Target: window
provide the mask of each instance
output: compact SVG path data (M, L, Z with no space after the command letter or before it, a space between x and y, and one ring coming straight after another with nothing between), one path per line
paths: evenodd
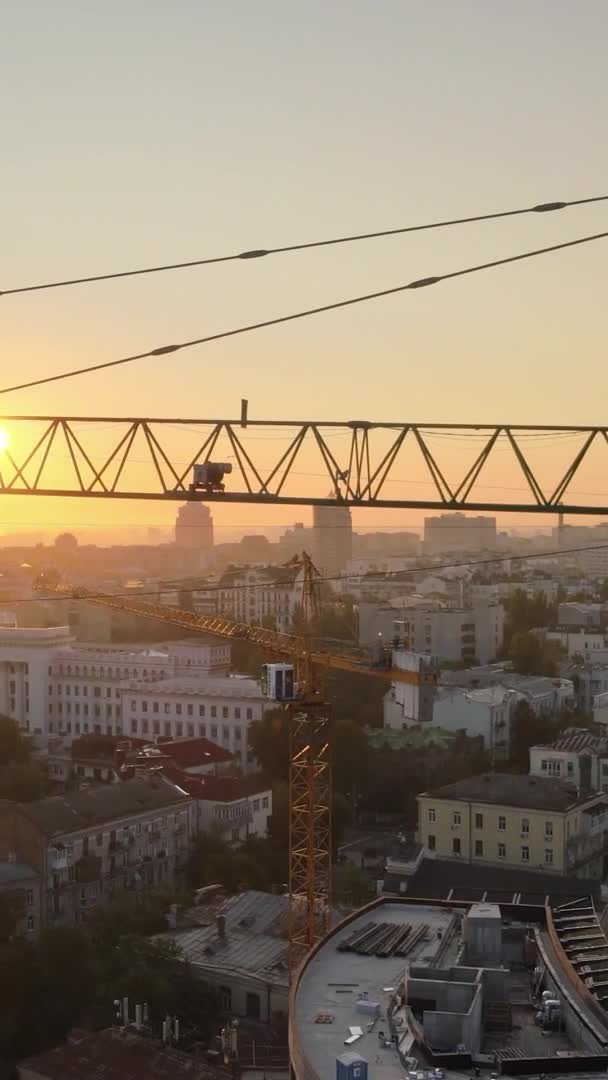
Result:
M165 722L164 725L164 732L165 736L171 736L171 726L170 722Z
M573 777L574 775L574 763L568 760L567 765L567 773L568 777Z
M522 818L521 823L521 831L522 835L529 835L530 828L529 825L529 819L525 818Z
M479 829L483 829L483 814L479 813L475 813L475 828Z
M460 826L461 824L461 813L459 812L454 812L453 815L453 825L456 826Z
M192 723L188 723L187 726L187 733L189 737L193 737L194 735L194 726Z
M26 902L28 906L29 906L33 905L34 899L34 897L33 890L29 889L26 892Z
M224 741L228 741L230 736L229 727L224 725L222 731L222 736L224 740Z
M147 713L148 709L148 704L147 700L143 700L145 701L142 701L142 712Z
M241 718L241 710L239 707L235 707L234 712L234 716L237 720Z
M206 725L204 724L199 724L198 728L200 737L206 737Z
M242 738L242 730L240 726L235 726L234 731L234 736L235 740L240 742Z
M434 834L429 834L427 840L427 845L428 849L432 851L436 850L436 838Z
M137 734L138 729L138 725L137 718L132 718L131 721L131 733L133 734Z
M158 713L159 711L159 704L156 700L154 703L153 701L153 711L154 713Z
M461 842L460 838L456 837L453 840L453 854L457 855L461 855Z
M227 706L223 706L225 707L222 707L222 717L223 719L227 719L229 715L229 711Z
M260 800L261 799L257 798L252 801L252 808L254 812L255 812L259 811L260 807Z
M211 725L211 737L212 739L217 738L218 732L218 730L217 725Z
M529 862L530 856L529 846L522 846L521 851L521 862Z
M217 707L213 705L213 706L210 707L210 713L212 718L215 718L217 715Z
M545 821L545 839L553 839L553 821Z
M479 857L483 856L483 841L479 840L475 840L475 857Z
M503 843L498 843L498 859L506 859L506 845Z
M160 734L160 724L159 720L154 719L156 720L153 720L153 734L158 735Z
M547 848L545 851L545 865L553 865L553 849Z
M182 707L181 703L177 703L175 707L175 710L177 715L181 715L182 713Z
M498 819L498 827L499 831L505 831L506 829L506 817L504 816L499 816Z
M269 805L269 798L267 797L263 797L262 802L262 809L268 809Z
M149 723L147 719L143 719L142 722L142 733L144 734L148 734L149 732Z
M103 843L103 832L102 834L101 832L97 834L96 839L96 846L100 847Z
M176 723L176 736L178 737L182 737L183 735L183 722L179 721L177 722Z
M247 708L246 711L246 719L248 720L252 720L253 718L253 712L252 708Z
M231 988L222 986L220 986L219 989L220 1001L222 1010L227 1011L232 1011L232 999Z
M35 922L34 917L33 915L28 915L27 920L27 928L29 931L34 930L35 926Z
M165 715L169 715L170 711L170 704L166 702L165 704L164 702L164 713Z
M187 715L191 717L192 715L193 717L193 705L188 703L187 708Z

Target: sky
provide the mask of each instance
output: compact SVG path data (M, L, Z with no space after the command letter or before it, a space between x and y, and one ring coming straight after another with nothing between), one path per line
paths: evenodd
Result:
M608 8L604 0L511 0L331 0L229 0L0 0L1 182L0 289L45 280L173 261L608 193L605 60ZM605 362L607 241L176 354L3 397L4 414L237 416L244 396L256 418L409 420L426 422L603 423L608 374ZM608 204L302 253L0 299L1 385L194 337L606 229ZM105 525L111 529L171 523L171 505L1 498L0 528ZM287 524L299 515L287 508L227 507L213 512L220 530ZM418 515L379 512L359 518L367 527L409 525ZM602 493L605 462L597 458L580 487ZM510 463L498 480L517 485Z

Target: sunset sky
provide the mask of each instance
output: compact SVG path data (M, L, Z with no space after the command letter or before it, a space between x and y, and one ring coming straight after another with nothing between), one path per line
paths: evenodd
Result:
M479 0L255 0L55 0L0 0L0 86L2 90L1 287L205 256L608 193L605 50L608 37L608 5L602 0L513 0L509 4ZM569 424L606 422L606 241L162 358L3 397L3 414L237 416L243 396L255 417ZM143 350L608 229L608 202L595 206L297 254L0 299L1 385ZM167 525L174 518L175 505L2 498L0 530L91 526L122 538L134 526ZM307 512L230 506L214 511L220 540L243 528L286 525ZM362 527L410 526L422 518L411 511L355 515ZM606 456L596 455L577 485L583 491L606 493ZM507 458L495 482L521 484ZM555 448L543 448L547 471Z

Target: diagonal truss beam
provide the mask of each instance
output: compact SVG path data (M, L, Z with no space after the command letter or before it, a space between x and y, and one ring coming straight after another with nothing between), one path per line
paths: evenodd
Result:
M169 501L196 500L233 503L405 508L418 510L608 515L608 493L581 499L575 485L584 465L592 460L604 471L608 465L608 426L575 426L412 423L408 422L251 420L115 417L16 416L0 418L0 425L10 444L0 454L0 494L90 498L155 499ZM480 487L492 465L504 463L506 452L518 473L521 495L515 500L479 497L478 491L500 491L500 484L488 489ZM231 463L223 491L190 491L193 465L210 461ZM558 466L554 464L553 442L569 450ZM549 446L539 464L533 458L539 447ZM473 446L474 454L460 453Z

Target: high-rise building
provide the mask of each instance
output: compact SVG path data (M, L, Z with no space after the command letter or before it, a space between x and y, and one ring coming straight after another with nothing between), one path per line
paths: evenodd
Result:
M484 516L469 516L459 513L453 513L424 518L424 547L428 554L461 550L470 551L495 548L497 535L496 518Z
M351 512L347 506L314 506L313 511L313 560L322 575L331 577L342 573L351 559L353 543Z
M208 552L213 546L213 522L211 514L207 506L199 502L189 502L179 508L176 518L175 531L175 542L178 547L185 549L195 549L202 552Z

